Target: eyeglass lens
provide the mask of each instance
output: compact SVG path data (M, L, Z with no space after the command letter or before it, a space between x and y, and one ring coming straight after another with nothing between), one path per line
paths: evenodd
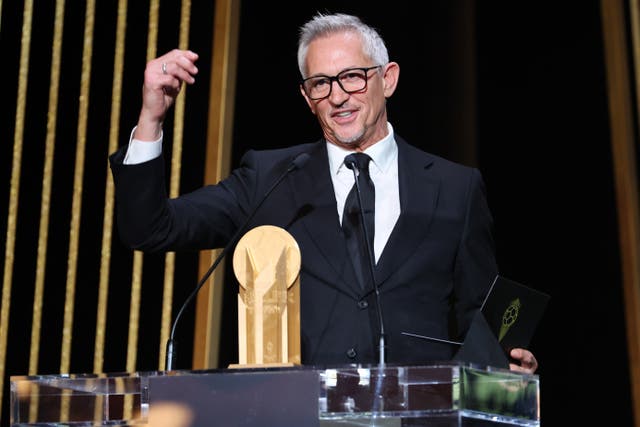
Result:
M354 93L364 90L367 85L368 71L374 66L369 68L347 69L332 77L326 76L319 76L306 79L303 84L306 94L312 99L321 99L329 96L332 89L332 82L336 81L342 90L348 93Z

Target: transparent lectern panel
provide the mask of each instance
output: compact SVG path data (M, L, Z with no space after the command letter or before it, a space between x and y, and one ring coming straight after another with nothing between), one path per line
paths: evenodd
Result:
M517 425L539 425L540 419L540 400L539 396L540 390L539 377L535 375L520 374L506 370L498 369L482 369L465 366L460 371L461 382L463 389L461 396L460 408L467 414L474 417L492 419Z
M320 418L322 427L337 426L365 425L365 421L375 419L380 426L487 426L491 425L510 426L539 426L539 382L537 376L520 374L501 369L475 368L471 365L456 363L444 363L424 366L375 366L320 370Z
M125 425L145 425L147 405L141 391L141 377L137 374L115 373L111 374L48 375L36 376L15 376L11 378L10 398L11 402L11 426L28 426L52 424L76 426Z
M264 427L264 419L279 419L279 426L332 427L364 426L395 427L439 427L540 426L539 378L535 375L525 375L498 368L480 367L459 362L446 362L421 366L351 365L333 368L304 366L295 367L230 369L203 371L181 371L87 375L31 376L11 377L11 427L63 425L68 426L135 426L148 425L163 414L163 405L174 402L193 412L189 427L210 427L212 420L239 420L243 422L225 424L249 427ZM299 408L297 417L281 416ZM260 417L250 416L260 410Z

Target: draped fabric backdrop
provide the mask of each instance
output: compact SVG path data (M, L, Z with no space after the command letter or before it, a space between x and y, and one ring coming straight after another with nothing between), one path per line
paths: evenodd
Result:
M502 275L551 294L552 300L531 345L540 362L543 425L606 424L614 411L619 425L640 426L640 224L637 169L640 162L637 129L639 27L638 2L618 0L526 4L467 0L435 0L430 2L310 1L292 8L258 0L176 1L0 1L0 75L3 87L0 133L0 214L2 289L0 312L0 423L9 423L9 379L13 375L136 371L164 369L165 344L177 312L218 252L143 254L125 248L118 239L108 155L127 142L139 110L145 61L179 46L199 52L197 83L184 89L164 127L168 193L173 196L221 179L248 148L275 148L319 139L320 129L299 93L296 48L298 26L318 11L355 13L380 30L401 70L399 89L388 102L389 118L398 133L415 145L453 160L479 167L486 181L490 206L494 214L497 255ZM185 311L176 328L179 369L223 368L237 361L237 286L229 264L223 262L211 281Z

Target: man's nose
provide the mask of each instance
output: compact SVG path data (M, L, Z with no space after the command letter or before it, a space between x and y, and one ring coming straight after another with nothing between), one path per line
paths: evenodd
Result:
M330 101L335 104L341 104L350 96L342 87L337 80L331 80L331 90L329 96Z

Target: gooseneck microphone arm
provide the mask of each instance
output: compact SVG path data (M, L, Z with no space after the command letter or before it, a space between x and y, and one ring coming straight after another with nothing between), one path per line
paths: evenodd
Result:
M360 173L358 166L355 161L351 159L345 162L346 166L353 171L354 178L359 209L360 211L360 220L364 235L367 254L370 277L372 283L373 283L376 299L377 313L380 332L379 341L379 365L385 365L385 332L379 288L375 278L375 270L374 255L372 252L372 246L365 223L365 218L363 210L363 205L358 177Z
M173 370L173 365L177 355L176 345L174 338L176 328L179 320L185 309L198 293L217 266L224 257L235 244L248 224L271 193L282 181L288 174L294 170L302 168L310 158L309 153L299 153L291 162L285 171L278 178L265 193L262 198L249 214L242 225L240 226L230 240L220 253L211 266L185 301L178 312L172 326L171 333L166 345L165 369L168 371Z

